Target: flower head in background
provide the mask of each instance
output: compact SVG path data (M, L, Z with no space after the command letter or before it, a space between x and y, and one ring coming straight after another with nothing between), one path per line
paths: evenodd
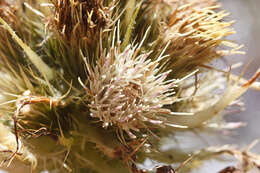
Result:
M52 2L55 8L54 19L54 25L59 33L65 37L69 41L76 41L72 38L82 38L87 39L88 42L92 42L93 37L99 36L99 32L104 29L108 21L108 8L103 7L103 0L75 0L77 1L71 0L58 0Z
M201 65L209 62L217 58L232 54L239 54L244 52L238 50L243 46L241 46L236 44L224 38L235 33L235 31L230 27L233 22L227 22L222 20L230 14L224 11L215 12L219 9L219 6L210 5L205 7L203 6L199 8L194 7L194 4L190 3L191 4L186 4L176 8L174 12L169 16L169 20L167 24L161 34L161 38L165 44L170 42L170 45L166 52L172 59L167 62L167 69L173 69L172 75L175 76L181 75L180 76L184 75L188 72L200 67ZM222 49L226 47L227 50Z

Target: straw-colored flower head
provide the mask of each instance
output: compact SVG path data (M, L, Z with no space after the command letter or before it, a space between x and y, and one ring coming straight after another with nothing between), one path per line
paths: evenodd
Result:
M161 33L161 38L165 44L169 42L171 43L169 47L166 52L169 54L171 59L167 65L169 69L173 69L174 76L181 76L197 68L201 65L207 63L216 58L229 54L242 53L237 51L242 47L229 41L224 38L236 32L230 27L233 22L226 22L222 20L229 14L224 11L214 12L220 7L216 6L212 6L200 8L194 8L194 4L186 4L176 9L169 18L168 24L165 27L164 32ZM223 46L224 47L228 47L231 50L223 50ZM222 48L219 49L220 45Z
M166 20L168 16L176 6L177 2L176 0L147 0L149 1L145 1L143 7L145 9L144 14L148 16L153 20L153 19L157 19L160 23L161 20L167 21Z
M102 5L103 1L101 0L59 0L53 2L55 7L55 24L59 32L66 37L69 41L73 38L79 38L86 37L86 39L93 39L93 35L94 36L99 33L100 30L105 27L107 21L106 10Z
M144 3L143 7L145 10L145 14L150 17L154 19L156 19L160 22L164 21L165 23L167 20L167 19L174 10L179 7L183 5L191 4L193 8L201 8L211 6L216 4L216 1L214 0L146 0L148 1L144 1Z
M142 3L142 7L140 11L140 16L144 17L142 22L141 20L138 24L138 29L151 25L151 26L155 26L152 31L153 31L151 34L152 40L157 38L157 37L160 32L164 32L163 27L165 23L169 20L169 18L174 11L181 6L189 4L190 5L192 9L199 9L215 5L218 3L214 0L147 0Z
M103 127L114 125L128 133L130 137L135 137L131 132L131 130L138 131L143 128L145 128L147 123L158 124L163 123L163 118L159 115L171 114L170 110L163 108L163 106L171 104L176 101L176 97L172 96L174 93L173 88L175 85L174 81L169 81L165 80L169 72L158 74L159 69L158 64L160 58L154 61L147 59L149 53L141 54L136 57L136 48L129 45L122 53L118 53L117 50L113 51L100 59L95 67L93 71L87 63L87 67L89 76L89 88L86 89L90 98L90 103L89 105L92 118L93 117L99 118L103 123Z

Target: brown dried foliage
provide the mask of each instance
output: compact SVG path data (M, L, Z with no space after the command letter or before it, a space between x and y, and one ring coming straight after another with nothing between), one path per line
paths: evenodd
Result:
M1 0L0 3L0 17L2 18L13 27L17 26L19 22L19 20L18 20L16 15L17 9L18 8L16 4L11 4L11 3L4 0Z
M168 63L168 69L173 69L173 74L177 75L181 74L184 75L188 72L192 71L202 64L207 63L216 58L231 54L239 53L240 46L231 42L232 41L225 40L225 37L235 33L233 29L231 28L232 22L226 22L222 20L229 14L224 11L215 12L219 10L219 6L212 6L204 7L203 2L199 5L195 3L196 1L189 4L183 5L177 8L170 16L167 25L163 30L161 36L162 40L166 43L171 42L166 52L171 58ZM223 49L218 49L220 48L227 47L227 50Z
M55 9L55 13L54 22L55 26L59 33L60 33L69 41L76 39L82 38L87 39L88 42L93 42L94 37L99 35L100 30L106 26L107 20L106 9L102 6L103 2L102 0L58 0L53 2Z
M145 10L145 14L146 13L149 15L154 17L155 16L160 20L166 21L166 20L172 12L173 11L179 7L186 4L192 4L193 8L199 9L200 8L208 7L209 6L215 5L217 4L215 0L148 0L142 3Z

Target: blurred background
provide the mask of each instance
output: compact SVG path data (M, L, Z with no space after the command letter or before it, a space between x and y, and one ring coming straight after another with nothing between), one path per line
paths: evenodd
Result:
M229 19L237 21L233 26L238 33L228 38L231 39L240 44L242 44L245 46L241 49L247 53L244 55L236 55L232 57L227 57L228 62L234 64L237 62L241 62L245 65L250 62L249 66L243 77L249 79L260 67L260 0L220 0L223 9L231 13ZM242 148L247 146L257 139L260 139L260 91L250 90L243 95L242 100L245 104L245 111L232 115L227 116L228 121L241 121L247 123L247 126L234 130L231 136L227 139L223 139L218 138L216 144L235 144ZM216 162L216 160L212 160L205 163L202 169L198 170L195 170L191 173L214 173L219 171L227 166L236 165L236 163L232 163ZM259 154L260 154L260 142L251 150ZM239 75L243 69L243 67L231 71L236 74ZM252 173L259 173L259 170L252 170ZM214 139L214 144L216 141Z
M231 39L236 41L237 43L244 44L244 48L242 50L246 51L246 55L240 55L228 58L229 62L232 58L232 64L239 62L243 62L243 64L248 64L246 63L251 62L244 76L246 78L250 78L257 70L260 66L260 4L260 0L221 0L224 9L231 13L230 18L237 20L233 26L238 33L230 37ZM247 145L256 139L260 139L260 92L258 91L250 90L243 96L242 100L245 104L246 110L238 114L233 115L229 118L236 121L243 121L247 123L247 126L236 130L237 135L233 136L230 142L238 144L243 146ZM253 150L260 153L260 142ZM233 72L239 75L243 67L235 70ZM260 81L260 79L257 80Z

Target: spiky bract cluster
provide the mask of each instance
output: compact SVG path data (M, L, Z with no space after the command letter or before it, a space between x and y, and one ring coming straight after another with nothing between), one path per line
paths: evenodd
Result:
M170 60L165 67L166 71L170 69L172 70L171 77L178 77L183 76L192 71L200 67L201 64L207 63L215 59L220 58L226 55L244 53L239 49L243 46L235 44L231 41L226 39L226 37L235 33L234 29L231 26L234 21L228 21L222 20L230 14L220 10L220 6L216 1L202 0L183 0L179 1L155 1L149 2L148 0L145 4L150 4L144 6L140 13L145 16L144 24L138 26L138 31L144 25L149 25L156 26L151 32L149 40L154 42L150 45L156 50L160 50L164 48L166 44L170 42L170 44L165 53L169 55ZM161 10L163 6L166 9ZM153 55L158 52L155 51Z
M90 104L89 104L91 116L99 118L105 128L110 125L115 125L128 133L132 137L136 137L131 132L131 130L138 131L143 128L150 128L146 123L158 124L162 124L164 119L163 115L171 115L171 110L163 108L166 105L170 105L177 101L177 99L174 95L175 93L173 89L177 85L174 81L166 80L167 76L169 72L159 73L159 66L160 57L155 61L148 60L149 53L136 55L137 51L136 48L129 45L123 52L119 53L117 49L100 58L96 67L95 66L93 71L88 63L87 66L89 77L88 81L89 87L87 90L87 94L90 98Z
M56 27L59 32L69 41L76 41L71 38L82 37L90 43L99 33L106 25L108 21L107 17L107 9L102 6L103 4L102 0L75 0L77 1L71 0L60 0L56 1L52 1L55 7L54 27Z
M137 32L141 30L142 31L143 26L152 26L152 32L151 30L149 41L154 41L161 38L157 36L165 32L165 27L169 21L171 15L175 15L179 16L178 13L179 13L178 9L179 9L185 8L189 14L190 12L187 7L190 7L190 9L196 9L196 10L214 6L218 5L218 3L214 0L146 0L141 7L137 25ZM161 45L161 41L159 41L159 45Z
M146 0L148 1L144 1L143 9L145 10L144 13L151 20L157 20L157 22L163 22L161 21L167 22L168 19L167 18L178 8L182 6L187 6L187 4L192 5L192 7L196 9L216 5L216 1L214 0Z
M234 33L234 29L230 28L232 22L224 22L223 18L229 14L223 11L217 12L213 11L219 8L216 6L212 6L201 8L194 8L192 4L189 5L183 6L176 9L174 13L170 17L167 25L163 31L161 37L165 43L171 43L168 49L167 53L171 55L172 61L167 64L168 68L173 70L173 75L179 75L182 73L184 74L188 71L193 70L201 65L210 61L228 54L241 53L243 52L239 52L240 46L224 39L225 37ZM226 46L230 48L230 50L223 50L217 48L219 47L223 47Z

